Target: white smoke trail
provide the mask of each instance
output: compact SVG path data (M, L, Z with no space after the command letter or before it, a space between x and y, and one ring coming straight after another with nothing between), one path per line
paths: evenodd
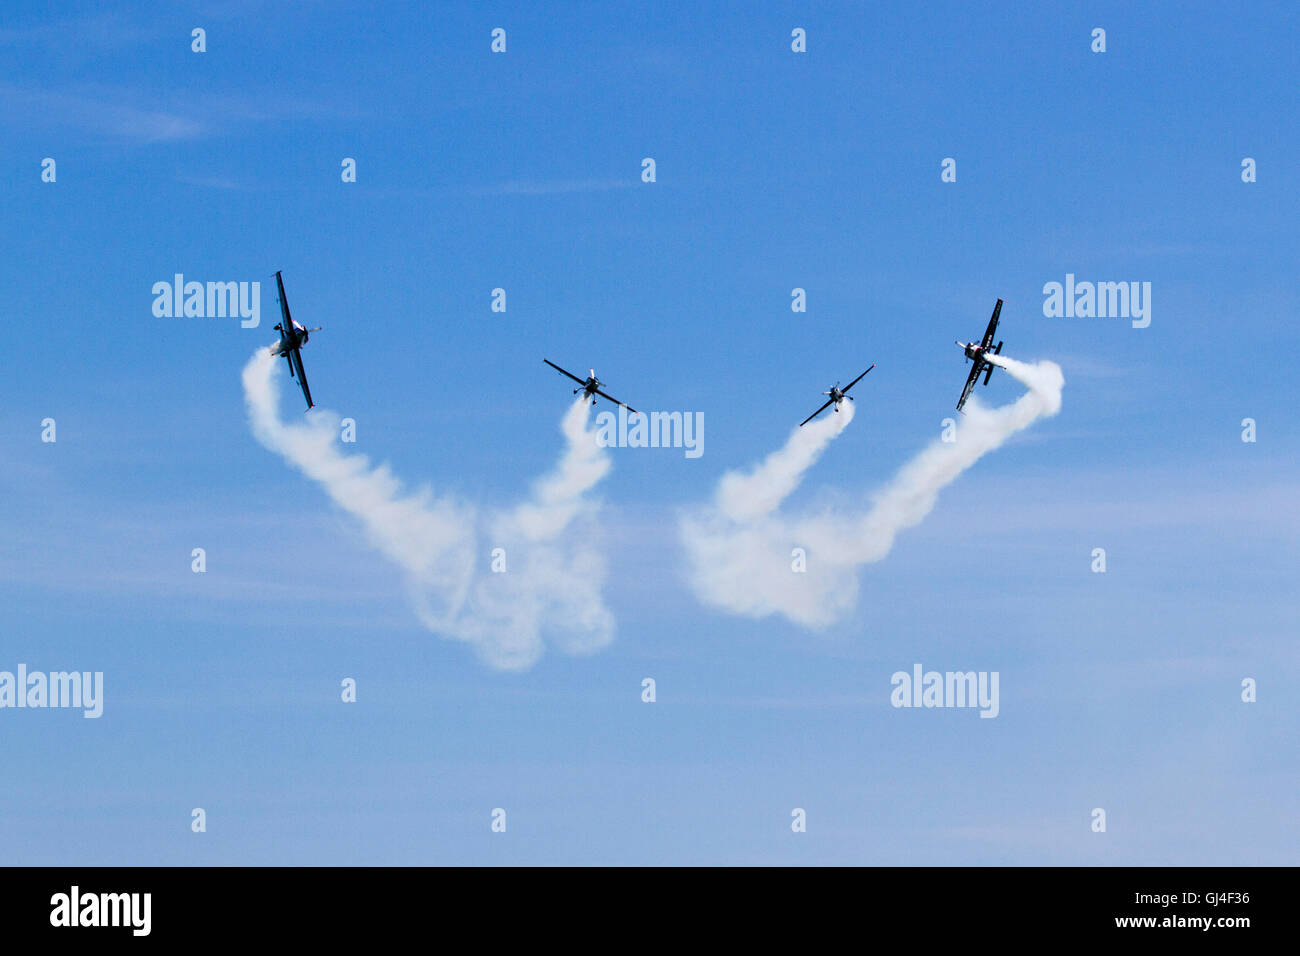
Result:
M419 618L432 631L470 643L483 660L495 667L518 670L531 666L543 653L545 636L573 654L593 651L613 640L614 621L603 603L604 562L592 540L595 506L584 497L610 469L608 456L586 429L587 406L576 401L561 421L567 449L555 470L535 483L531 499L512 510L490 516L485 522L489 532L481 548L475 508L449 496L436 497L428 487L408 494L386 465L372 466L366 456L340 450L338 416L318 408L306 424L285 424L277 413L279 390L269 349L259 349L243 370L245 397L254 437L324 488L334 502L359 520L369 542L403 571ZM491 563L505 564L503 574L489 571Z
M790 517L775 512L781 501L794 489L817 456L800 453L803 436L793 434L787 445L746 477L729 472L720 482L714 504L683 515L679 528L690 564L690 581L699 599L728 611L756 618L778 613L804 626L821 627L836 621L855 606L858 567L885 558L899 532L922 521L932 509L940 491L985 454L1001 446L1013 433L1059 411L1064 380L1059 367L1048 360L1031 365L1001 356L989 356L1030 390L1011 405L987 410L972 396L954 442L935 441L902 467L862 513L826 512ZM794 548L805 549L809 573L792 573Z
M854 418L853 402L843 402L839 414L828 415L793 430L786 444L749 473L727 472L721 480L716 497L717 506L731 521L742 522L763 517L775 509L785 497L796 488L805 472L817 461L833 439L839 436Z

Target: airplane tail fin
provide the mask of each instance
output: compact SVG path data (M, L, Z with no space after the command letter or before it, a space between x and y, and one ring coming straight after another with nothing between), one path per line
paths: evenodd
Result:
M1003 341L999 341L995 349L994 350L994 354L1000 354L1001 349L1003 345Z

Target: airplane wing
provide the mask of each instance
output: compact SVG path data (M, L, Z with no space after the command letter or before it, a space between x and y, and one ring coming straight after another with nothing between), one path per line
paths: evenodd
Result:
M997 301L985 334L982 341L982 347L986 349L990 347L995 336L1003 301L999 298Z
M293 328L293 325L281 277L281 273L278 270L275 274L277 284L280 308L282 313L282 326L285 331L291 333Z
M799 427L801 427L809 421L810 421L818 415L828 407L832 405L835 399L830 399L816 411L801 423Z
M578 378L578 377L556 365L548 360L544 359L544 362L581 385L586 386L586 380Z
M972 363L972 369L966 382L957 406L957 410L961 411L971 391L980 375L983 371L983 365L991 363L984 363L980 360L977 360Z
M301 358L300 350L296 349L292 352L293 363L296 368L299 383L307 403L309 410L314 407L304 370Z
M628 409L628 413L637 414L636 410L598 389L596 389L595 393L614 403L622 406Z
M850 388L851 388L869 372L874 368L874 362L873 365L870 367L846 386L842 391L842 393L847 393Z

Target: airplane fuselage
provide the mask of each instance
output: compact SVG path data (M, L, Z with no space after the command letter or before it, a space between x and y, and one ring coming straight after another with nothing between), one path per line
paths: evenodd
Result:
M964 343L958 342L954 343L962 348L967 359L976 360L982 360L986 350L981 344L972 342Z
M309 331L294 320L292 332L286 332L281 324L277 324L274 328L280 332L280 341L272 346L272 354L276 356L286 355L295 349L300 347L309 340Z
M583 384L582 390L584 395L584 399L591 399L592 403L595 404L595 394L603 383L594 375L594 369L589 369L590 373Z
M837 383L828 390L821 393L829 399L821 409L807 420L801 424L801 426L821 412L824 408L833 404L833 411L838 412L843 401L847 399L851 400L851 397L845 394L848 389L841 389Z

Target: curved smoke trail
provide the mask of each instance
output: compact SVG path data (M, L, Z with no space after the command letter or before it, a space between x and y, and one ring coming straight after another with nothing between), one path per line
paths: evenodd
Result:
M487 516L484 540L480 543L479 518L473 506L449 496L435 496L429 488L407 493L387 465L372 466L365 455L344 452L339 445L339 417L319 408L305 424L287 424L279 419L275 360L265 348L258 350L244 368L242 378L251 427L257 440L323 487L337 505L359 520L368 541L403 572L419 620L432 631L470 643L484 661L495 667L520 671L540 659L547 637L572 654L593 651L612 641L615 621L603 602L604 562L589 533L596 508L585 496L611 468L608 455L586 428L588 412L585 402L575 402L560 423L567 445L558 466L535 484L531 497L513 509Z
M887 485L871 497L869 509L858 513L827 512L788 517L777 512L780 502L794 490L830 440L847 424L847 420L819 443L795 431L782 449L749 474L728 473L721 479L713 503L682 515L679 530L689 560L691 586L702 601L730 612L756 618L778 614L807 627L828 626L852 609L857 600L857 568L885 558L899 532L920 523L932 510L939 492L986 453L1000 447L1013 433L1059 411L1064 380L1060 368L1048 360L1031 365L997 355L988 357L1030 389L1014 403L989 410L972 397L954 443L937 440L904 465ZM816 572L792 573L792 550L802 547Z

